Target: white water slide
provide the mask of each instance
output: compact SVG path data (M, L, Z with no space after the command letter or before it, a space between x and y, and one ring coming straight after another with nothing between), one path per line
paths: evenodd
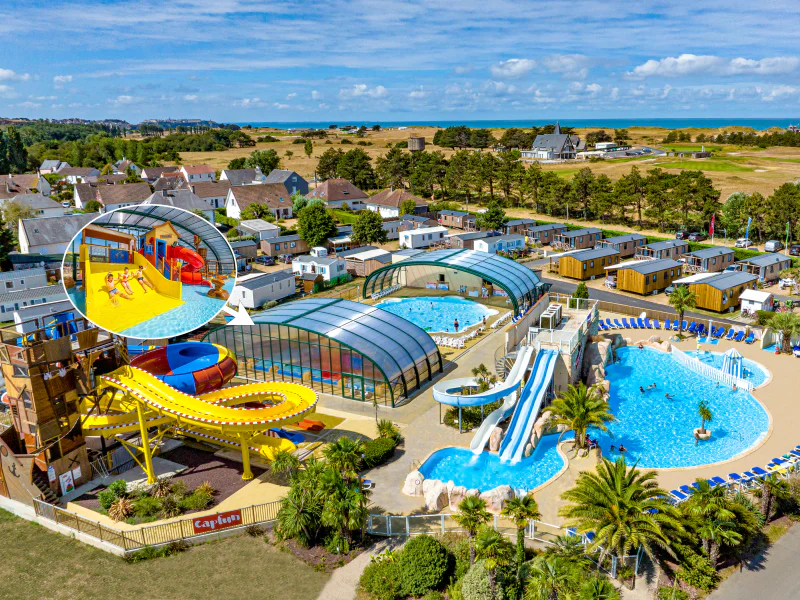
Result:
M503 439L499 452L500 458L502 462L510 461L513 465L521 460L532 429L541 409L554 374L559 352L552 350L540 350L536 357L531 375L522 391L510 424Z

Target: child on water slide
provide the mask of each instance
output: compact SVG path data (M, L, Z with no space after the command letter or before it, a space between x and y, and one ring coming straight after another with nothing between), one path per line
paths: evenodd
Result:
M110 302L115 306L119 306L118 299L115 297L118 295L125 299L130 300L134 299L132 297L116 288L113 274L109 272L105 278L107 293L108 291Z
M153 285L146 279L144 275L144 271L145 267L141 264L135 274L137 280L141 286L145 294L147 293L147 289L154 290Z
M121 284L124 291L131 295L133 294L129 281L130 277L129 268L125 266L123 273L119 276L118 280Z

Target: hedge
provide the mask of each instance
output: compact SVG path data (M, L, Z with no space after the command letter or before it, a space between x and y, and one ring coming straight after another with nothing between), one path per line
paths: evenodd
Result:
M398 562L380 561L382 562L372 562L366 567L360 579L360 586L365 591L373 598L377 600L398 600L404 596L400 577L401 571Z
M396 445L394 438L376 438L378 439L368 441L364 444L365 448L364 450L363 467L369 469L384 463L393 455Z
M451 561L446 548L436 539L427 535L421 535L412 538L406 543L398 560L400 568L400 576L403 593L408 596L418 597L431 590L441 587L445 582Z

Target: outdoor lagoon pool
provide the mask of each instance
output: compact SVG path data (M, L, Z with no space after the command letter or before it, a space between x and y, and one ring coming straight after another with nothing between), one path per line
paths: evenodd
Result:
M417 325L421 328L431 333L455 332L454 323L458 318L460 332L483 322L483 318L496 314L497 310L491 309L477 302L455 296L435 297L399 298L386 299L375 306L401 317Z
M626 449L625 456L629 463L637 462L642 468L663 468L692 467L721 462L733 458L758 444L765 436L769 428L769 417L763 406L749 393L743 390L736 391L703 377L678 363L668 354L649 348L624 347L617 350L619 361L606 367L606 375L611 384L610 399L611 411L619 420L609 424L609 432L590 431L590 437L599 441L604 456L613 459L619 456L619 450L610 451L612 443L617 449L621 443ZM711 440L696 442L692 431L702 424L697 411L700 400L706 400L714 419L705 426L712 432ZM765 381L766 373L755 363L746 360L744 364L756 386ZM639 388L654 384L657 388L641 393ZM676 396L671 400L665 397L666 393Z
M476 455L469 448L449 447L436 451L422 464L419 470L426 479L437 479L444 482L452 480L456 485L464 486L468 489L476 489L487 491L502 485L509 485L515 490L532 490L548 481L557 475L565 465L564 460L557 450L558 435L545 435L532 455L513 465L501 462L497 454L486 452ZM567 434L561 440L571 439L571 434Z

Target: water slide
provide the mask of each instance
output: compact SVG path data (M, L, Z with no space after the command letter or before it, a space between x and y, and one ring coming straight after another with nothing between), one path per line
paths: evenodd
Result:
M502 386L511 391L506 394L502 405L486 417L474 436L470 446L471 450L477 454L482 452L497 424L509 415L516 405L518 395L516 391L519 387L533 355L533 348L528 346L522 346L518 351L516 360Z
M525 447L529 440L531 431L540 411L553 377L559 353L553 350L540 350L533 365L532 373L522 391L510 424L503 439L499 453L502 462L510 461L513 465L522 459Z
M204 259L195 251L184 247L175 246L169 248L169 257L185 262L181 272L181 279L182 283L192 285L206 285L209 287L214 287L211 283L203 278L199 271L204 267L205 263Z

